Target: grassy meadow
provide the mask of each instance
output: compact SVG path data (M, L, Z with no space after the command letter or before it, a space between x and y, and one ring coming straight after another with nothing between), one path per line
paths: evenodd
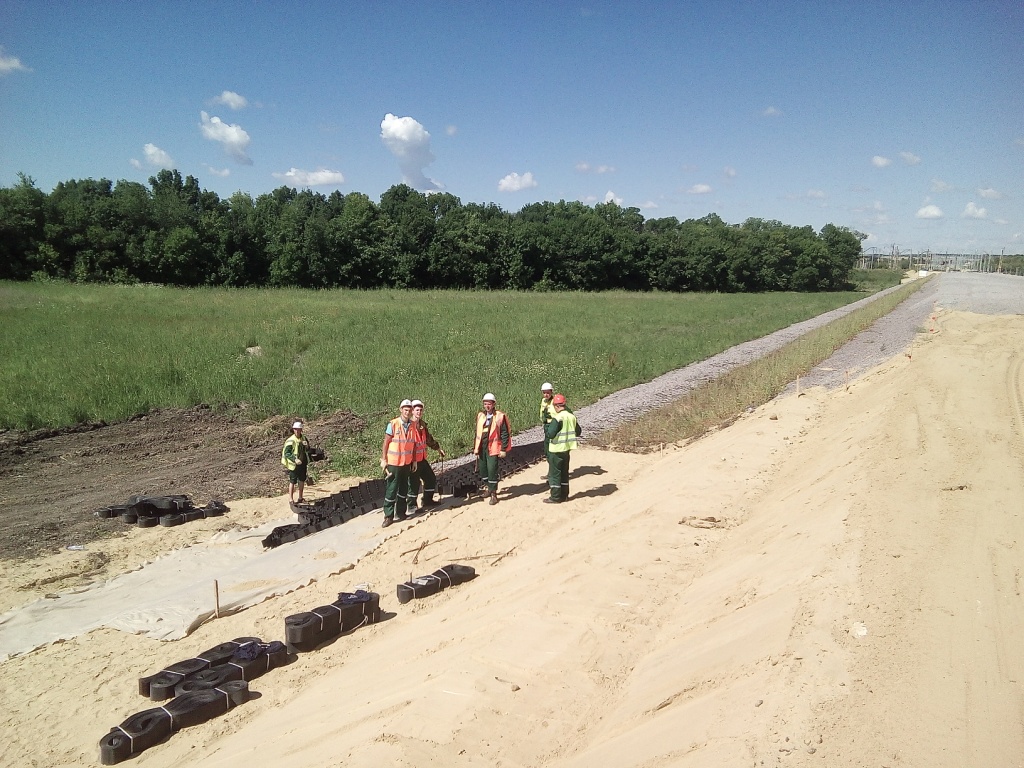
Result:
M517 430L534 424L540 383L549 379L576 407L741 343L864 297L864 293L685 294L350 291L314 291L295 289L176 289L150 285L134 286L0 282L0 321L6 330L0 337L0 429L28 429L63 426L92 420L119 421L152 408L245 403L254 421L281 414L315 420L318 414L347 408L367 420L366 433L333 448L339 471L354 471L372 464L383 427L404 397L423 399L431 429L452 456L469 449L474 416L484 392L493 391Z

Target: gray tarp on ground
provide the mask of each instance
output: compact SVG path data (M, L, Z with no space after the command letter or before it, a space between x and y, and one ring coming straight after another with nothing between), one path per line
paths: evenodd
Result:
M208 542L174 551L129 573L51 598L44 598L0 616L0 661L63 639L69 639L103 626L164 640L181 639L213 615L215 607L214 580L218 583L221 615L237 612L271 597L286 594L321 579L345 571L377 546L387 534L380 528L380 515L363 515L344 524L271 550L264 550L260 541L275 527L292 521L277 521L247 531L219 533ZM294 613L316 607L296 605Z

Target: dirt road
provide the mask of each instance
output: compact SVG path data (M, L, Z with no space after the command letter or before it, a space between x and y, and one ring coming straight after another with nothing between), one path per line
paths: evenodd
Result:
M186 494L199 506L213 499L224 500L279 494L286 484L279 458L280 447L289 433L291 416L255 423L241 409L200 406L186 410L172 409L158 410L122 423L83 425L74 429L0 434L0 556L0 560L21 559L55 552L70 544L84 545L98 539L125 534L126 526L118 520L99 520L92 514L99 507L125 503L130 495ZM317 420L307 432L310 440L339 437L362 429L363 423L351 413L342 411Z

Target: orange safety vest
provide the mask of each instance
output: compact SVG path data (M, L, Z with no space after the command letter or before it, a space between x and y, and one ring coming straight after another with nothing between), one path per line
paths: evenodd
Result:
M412 422L417 432L417 438L414 456L416 462L426 461L426 448L427 450L426 437L428 431L426 425L421 421L419 422Z
M410 465L415 462L416 446L420 432L411 420L407 428L403 426L402 418L398 417L391 421L392 431L391 440L388 446L387 455L387 464L393 466L403 466Z
M491 424L487 447L489 455L496 456L503 450L511 447L511 429L506 414L495 409ZM474 448L474 453L479 454L483 437L486 414L482 411L478 413ZM501 426L504 421L509 433L509 440L507 448L503 448L501 442Z

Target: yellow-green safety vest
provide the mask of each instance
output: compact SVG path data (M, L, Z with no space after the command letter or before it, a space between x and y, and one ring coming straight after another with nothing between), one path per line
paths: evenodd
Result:
M304 435L301 438L292 433L286 440L282 450L281 462L287 470L291 471L295 470L296 466L294 459L298 457L300 452L300 446L306 442ZM292 446L291 456L287 456L289 446Z
M545 423L545 416L548 415L552 418L554 418L556 413L551 400L541 399L539 411L541 422Z
M563 410L554 416L555 420L560 421L560 427L559 431L550 441L549 448L550 452L555 453L567 452L573 450L577 447L577 421L575 416L567 410Z

